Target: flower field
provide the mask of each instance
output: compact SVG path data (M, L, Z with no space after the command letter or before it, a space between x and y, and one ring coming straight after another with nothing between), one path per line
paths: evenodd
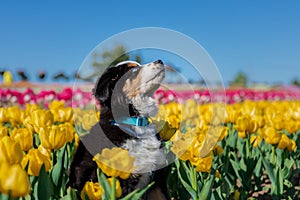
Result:
M226 91L226 99L220 102L211 103L209 91L204 91L188 94L159 90L155 95L156 101L160 102L158 115L152 119L152 123L156 123L160 130L159 134L167 150L174 154L174 162L168 164L168 186L170 198L178 199L300 199L300 93L288 93L281 91L266 91L240 90ZM124 197L118 180L128 178L133 168L134 157L130 156L126 150L118 148L105 149L94 157L98 167L98 183L87 182L82 191L77 191L66 186L68 179L67 172L78 143L80 134L84 134L97 122L99 114L87 106L93 101L90 93L66 88L60 92L50 91L41 91L37 93L29 89L21 92L16 90L0 90L1 103L0 112L0 199L78 199L79 195L83 199L139 199L153 183ZM122 166L123 172L106 166L105 161L118 166Z

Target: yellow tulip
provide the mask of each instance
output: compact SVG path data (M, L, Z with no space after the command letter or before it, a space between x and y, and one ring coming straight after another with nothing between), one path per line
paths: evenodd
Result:
M190 160L191 164L195 166L196 167L196 171L199 172L210 172L212 165L213 157L210 153L209 155L203 158L199 157L192 157L194 158Z
M103 149L101 154L96 154L93 159L97 164L100 169L108 176L120 177L120 178L124 179L128 179L131 173L134 169L134 162L135 158L134 157L129 155L127 150L125 150L121 148L114 148L110 149L104 148L106 149Z
M80 194L81 199L86 199L85 196L86 195L91 200L101 200L104 193L104 189L102 188L98 182L94 183L89 181L87 182L86 182Z
M43 154L37 149L30 149L23 159L21 163L22 167L25 168L28 164L28 174L31 175L35 176L39 176L40 170L42 165L44 164L45 166L45 170L48 171L50 170L52 163L51 165L51 161L50 157Z
M226 105L222 103L216 103L211 106L210 111L212 115L211 114L211 119L210 124L215 126L219 125L224 124L226 117Z
M207 110L207 111L203 113L199 116L200 126L200 127L204 127L205 125L209 125L211 123L212 115L211 111Z
M221 155L224 151L224 150L221 146L217 145L214 147L214 154L217 155Z
M230 133L228 131L228 127L226 126L224 126L221 131L220 136L218 140L218 141L222 141L225 137L228 137L226 136Z
M9 194L13 197L23 197L30 193L30 184L29 179L27 174L22 168L19 164L10 165L10 164L1 162L0 165L0 193Z
M265 141L269 144L278 144L282 136L282 134L280 132L276 131L274 127L264 127L262 130L262 134Z
M246 138L247 136L246 131L238 131L238 137L241 138Z
M184 133L182 133L179 131L176 132L171 139L171 140L173 143L171 150L174 154L182 160L188 160L192 158L194 154L195 150L195 144L197 147L197 132L196 128L194 128Z
M238 132L243 132L247 131L247 130L250 125L250 118L247 116L242 116L238 118L236 123L235 127Z
M160 121L154 121L159 132L160 139L164 140L165 141L169 140L175 133L176 132L176 128L174 128L166 121L162 121L162 120Z
M0 139L4 137L5 136L7 136L9 132L9 128L4 126L1 126L0 124Z
M171 126L177 129L179 128L181 120L177 115L171 115L167 117L166 120Z
M37 104L34 104L26 103L25 110L26 116L30 116L33 111L38 110L39 110L39 108Z
M284 149L291 145L291 142L289 138L284 134L282 134L282 136L279 142L277 147L281 149Z
M16 164L20 163L23 157L23 152L19 143L14 141L9 137L8 136L4 136L1 140L0 138L0 162L5 162L11 164Z
M74 139L76 150L79 145L80 139L81 138L77 135L79 134L74 134Z
M284 124L284 128L285 128L287 132L292 134L298 132L296 131L300 130L300 121L298 121L290 119L291 120L285 120Z
M257 147L260 143L262 138L261 137L260 135L255 136L257 135L251 135L250 139L250 143L251 145L252 143L253 147Z
M275 128L277 130L282 130L284 126L284 122L283 124L284 119L283 116L277 114L272 120L271 122L271 126Z
M228 105L226 106L225 119L225 123L235 123L237 119L240 114L239 110L234 108L234 106L232 105Z
M66 143L69 142L73 141L74 137L74 136L76 133L75 129L74 128L70 123L67 122L59 125L58 126L59 128L62 133L65 133L65 141Z
M86 113L82 116L82 120L81 124L83 129L86 130L90 130L98 121L98 119L95 113L91 114L92 113Z
M9 121L7 110L6 108L1 107L0 110L0 123L7 122Z
M52 113L58 112L56 111L65 107L65 103L63 101L53 100L55 101L51 101L48 107L50 111L54 112Z
M297 105L295 105L295 106L292 113L292 118L293 116L294 120L300 120L300 105L299 101Z
M216 170L215 176L217 177L215 178L220 178L221 176L219 170Z
M116 196L117 198L121 196L122 195L122 191L120 183L118 179L116 179ZM113 185L113 178L108 178L108 180L111 186Z
M198 113L196 112L198 112L197 108L198 106L196 102L192 99L188 99L187 101L186 99L185 105L181 108L183 108L182 116L185 116L182 118L186 119L189 119L194 117L198 115Z
M206 129L208 130L199 131L198 139L201 144L197 150L195 150L195 152L198 151L200 152L199 156L202 157L204 157L208 155L213 149L219 140L223 131L224 131L224 127L222 126L211 126ZM198 154L194 154L197 156L198 156Z
M259 127L259 121L255 121L249 116L241 116L237 118L236 125L234 126L238 132L239 137L244 138L246 137L246 134L249 134L257 132Z
M49 149L44 148L42 145L39 145L38 148L39 151L44 155L50 158L51 156L51 150Z
M253 101L247 101L247 100L243 102L241 109L241 114L244 115L252 116L254 115L258 115L262 112L260 110L257 106L256 107L257 103Z
M291 152L295 150L296 150L297 146L296 147L296 142L294 140L290 140L290 144L287 148L287 150Z
M253 121L255 128L254 126L254 131L252 132L256 132L258 128L262 128L265 124L265 120L263 116L259 115L255 115L251 117L252 122Z
M64 146L66 142L66 134L67 129L62 126L57 126L53 125L52 127L48 128L40 128L39 135L39 136L41 143L42 146L48 149L52 149L57 150Z
M21 147L23 151L28 151L31 147L32 149L33 142L33 138L32 134L28 129L24 128L15 128L12 132L10 137L15 141L20 143Z
M233 200L239 200L240 198L240 192L237 190L235 190Z
M21 124L22 111L16 106L11 106L13 107L9 107L8 106L7 111L6 113L8 114L9 122L11 122L12 126L16 126L17 124Z
M50 110L36 110L32 112L31 117L31 122L33 125L34 129L36 133L39 133L40 128L43 128L52 126L54 122L54 118L53 115Z
M53 113L55 123L56 122L66 122L73 123L73 111L71 107L67 107L69 108L62 108L58 109L55 113Z

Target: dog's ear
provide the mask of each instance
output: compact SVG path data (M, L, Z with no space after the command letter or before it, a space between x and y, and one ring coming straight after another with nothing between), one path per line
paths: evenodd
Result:
M116 67L111 67L107 68L98 80L95 86L92 91L97 100L101 103L99 104L105 104L110 103L110 99L111 97L112 91L117 81L119 75L118 74L118 68Z

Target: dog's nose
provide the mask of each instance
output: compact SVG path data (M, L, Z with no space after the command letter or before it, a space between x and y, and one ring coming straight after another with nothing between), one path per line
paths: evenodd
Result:
M161 61L160 59L156 61L155 60L154 64L162 64L163 65L162 59Z

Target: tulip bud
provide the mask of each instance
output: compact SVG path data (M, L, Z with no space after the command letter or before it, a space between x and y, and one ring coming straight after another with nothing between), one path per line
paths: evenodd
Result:
M94 200L98 199L102 199L102 195L104 194L104 190L100 185L98 182L94 183L89 181L90 182L86 182L81 192L81 199L86 199L85 196L85 195L88 196L89 199Z
M24 158L21 163L22 167L25 168L28 164L28 174L31 175L35 176L39 176L40 170L42 165L44 164L45 166L45 170L48 171L50 170L52 164L51 163L51 158L43 154L37 149L30 149Z
M31 147L32 149L33 143L33 138L32 134L28 129L24 128L20 128L18 129L16 128L12 131L11 136L11 137L14 141L19 142L23 151L28 151Z
M9 165L11 164L5 163L0 163L0 193L9 194L13 197L23 197L30 193L30 184L29 179L27 174L22 168L19 164Z
M262 133L265 141L269 144L278 144L281 139L282 135L280 132L276 131L274 127L266 127L262 129Z
M32 112L31 117L31 123L33 124L35 132L39 133L40 128L43 127L43 128L46 127L52 126L54 122L54 118L53 115L50 110L36 110Z
M9 120L7 116L8 114L6 108L2 108L1 106L0 111L0 123L6 122L10 121Z
M135 158L131 156L129 156L128 151L121 148L114 148L110 149L103 149L101 154L97 153L93 159L105 174L109 176L119 177L123 179L128 179L130 175L134 168L133 167L134 162Z
M39 135L39 139L40 137L41 144L44 148L57 150L64 146L66 142L66 133L61 131L61 128L58 126L53 125L51 128L40 128Z
M0 124L0 139L4 137L5 136L7 136L9 132L9 128L4 126L3 128Z
M0 162L5 162L11 164L16 164L20 163L23 157L23 152L19 143L14 141L8 136L4 136L1 140L0 138Z

